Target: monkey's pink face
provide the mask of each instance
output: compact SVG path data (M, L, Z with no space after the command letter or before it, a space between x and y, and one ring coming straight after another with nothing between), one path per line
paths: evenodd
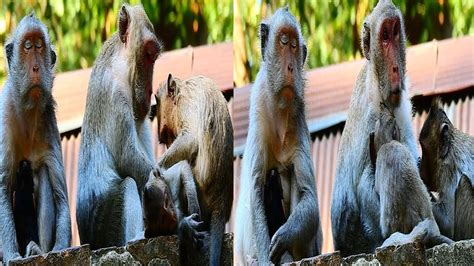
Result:
M401 42L400 31L401 33L400 18L397 16L385 19L382 23L379 32L379 37L380 45L382 49L382 53L386 63L390 92L389 99L393 105L398 106L400 101L401 91L402 90L401 85L402 69L400 57L401 57L400 50Z
M157 117L158 139L161 144L165 144L168 148L172 144L176 137L176 135L174 132L172 120L172 114L174 113L174 109L175 105L169 98L166 93L166 87L160 87L160 90L159 95L156 99L157 103Z

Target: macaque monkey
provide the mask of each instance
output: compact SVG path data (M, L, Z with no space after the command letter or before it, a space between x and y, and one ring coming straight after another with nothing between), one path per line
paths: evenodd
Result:
M155 161L152 148L151 125L148 117L152 92L152 80L155 61L161 53L162 47L155 34L153 27L141 5L131 6L124 4L119 11L117 25L118 30L110 39L105 42L101 51L95 62L89 83L83 124L78 166L77 221L81 244L90 244L92 250L112 246L122 246L142 233L144 229L141 199L142 193L151 171L155 169Z
M188 210L187 217L180 219L179 231L192 239L193 244L200 241L208 254L210 265L219 265L221 260L221 252L226 223L229 219L233 200L233 129L225 98L214 82L208 78L201 76L194 77L184 80L174 77L170 74L166 82L161 85L156 96L159 138L160 142L165 144L168 148L158 161L158 168L172 190L182 184L187 199L178 204L187 204ZM193 195L193 187L197 192L198 203ZM207 231L209 236L203 240L203 231Z
M399 9L389 0L380 0L371 13L364 21L361 34L361 46L365 61L359 74L352 94L347 118L341 140L338 155L334 187L332 197L331 218L334 246L335 250L339 250L342 256L373 252L379 238L374 236L378 232L373 226L380 212L375 208L378 197L372 186L366 184L366 172L371 163L370 148L368 135L374 131L376 122L381 112L381 106L385 106L393 114L400 133L399 137L400 143L406 146L413 160L417 161L419 156L417 150L416 141L411 122L411 106L405 74L406 70L405 47L405 34L403 18Z
M474 239L474 189L472 185L474 181L474 138L462 132L455 128L443 110L439 99L435 99L432 103L430 111L421 131L419 139L422 148L421 171L421 177L429 191L437 192L439 198L435 199L433 205L433 212L442 234L455 240Z
M238 264L246 264L255 259L261 264L282 263L319 255L321 250L322 235L320 223L318 198L316 190L313 163L311 157L310 144L311 140L305 116L304 101L305 74L304 65L307 54L307 50L300 26L294 16L289 11L287 6L277 10L271 17L260 24L260 35L262 58L261 66L251 92L249 118L249 128L244 152L240 183L240 194L236 212L234 260Z
M69 247L71 240L71 227L66 185L62 157L60 137L55 116L55 103L52 93L56 55L52 48L46 27L31 13L23 18L5 47L8 66L8 76L0 97L0 111L1 115L0 130L0 235L3 251L3 263L26 256L35 255L51 251L56 251Z

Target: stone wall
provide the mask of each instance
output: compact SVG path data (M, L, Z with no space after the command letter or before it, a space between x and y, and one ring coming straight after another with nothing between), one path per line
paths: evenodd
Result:
M58 252L52 252L40 256L36 256L14 261L10 265L137 265L179 265L180 261L177 236L165 236L156 238L132 242L124 247L114 247L91 251L88 245L74 247ZM336 252L322 255L287 264L286 265L398 265L474 265L474 239L454 243L450 245L444 244L426 250L421 243L412 243L400 246L392 246L376 250L375 254L361 254L343 258ZM233 234L226 234L221 258L224 265L233 265L232 253ZM206 265L204 258L196 257L192 265ZM258 265L254 260L252 264Z
M156 238L139 240L130 243L124 247L112 247L92 251L88 245L74 247L58 252L51 252L43 255L30 257L19 260L11 261L10 265L14 266L17 265L180 265L179 246L178 238L175 234L174 236L164 236ZM224 265L232 265L233 239L233 234L226 234L224 238L224 242L221 259ZM204 256L196 256L195 260L193 260L193 264L198 265L207 265Z

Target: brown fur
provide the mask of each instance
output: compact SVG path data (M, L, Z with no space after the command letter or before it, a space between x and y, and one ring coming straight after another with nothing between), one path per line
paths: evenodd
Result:
M233 131L230 117L225 99L215 83L210 79L200 76L182 80L175 78L170 75L167 82L160 86L157 97L157 109L159 136L160 142L165 143L169 148L159 160L158 166L162 168L167 169L180 161L185 160L191 165L192 172L195 179L198 193L201 218L209 228L211 234L210 253L211 265L219 261L225 224L230 215L233 197L233 175L232 171Z

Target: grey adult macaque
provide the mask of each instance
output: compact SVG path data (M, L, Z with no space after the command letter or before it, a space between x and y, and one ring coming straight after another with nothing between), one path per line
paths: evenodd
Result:
M251 259L257 258L259 264L280 263L296 260L320 254L322 237L320 222L318 199L316 191L314 172L310 149L310 135L306 122L304 106L304 65L307 54L307 49L297 20L286 7L277 10L271 17L260 24L260 35L262 58L262 63L250 95L249 127L242 164L239 201L237 205L235 234L234 261L238 264L245 264ZM277 192L281 182L282 198L276 193L272 198L275 202L268 202L268 193ZM266 219L277 219L278 230L271 235L273 225ZM283 199L283 216L279 207ZM268 178L277 180L267 182Z
M366 226L366 221L364 217L376 217L380 214L372 208L362 207L366 204L373 205L377 198L371 186L360 186L365 169L371 164L369 148L369 134L374 131L375 123L381 112L381 104L394 114L395 120L400 130L400 142L406 146L413 160L417 161L419 156L417 150L416 141L411 122L411 104L409 99L408 87L405 80L406 63L405 54L405 34L403 18L399 9L389 0L380 0L370 15L364 20L361 36L361 46L365 61L359 74L351 98L348 115L342 135L338 155L334 187L332 196L331 217L334 246L335 250L340 250L342 256L373 252L377 239L373 238L374 228Z
M96 249L111 246L122 246L142 233L144 228L140 196L151 172L155 167L150 122L148 117L152 92L152 81L154 64L162 49L151 24L142 6L130 6L123 4L119 11L117 25L118 30L104 45L93 67L89 84L82 130L78 167L77 220L81 244L90 244L92 249Z
M55 103L52 93L56 55L52 48L46 27L31 13L23 18L9 41L5 45L8 68L8 77L0 96L0 111L1 115L0 130L0 234L3 251L3 261L6 265L10 260L20 258L20 254L31 255L60 250L70 246L71 238L71 227L66 185L62 158L60 137L55 116ZM29 238L20 241L21 246L18 245L18 233L24 237L23 225L15 224L15 217L20 220L37 219L38 240L29 242L25 250L20 250ZM35 201L35 212L29 214L22 211ZM13 194L18 192L18 201L13 199ZM24 168L21 163L26 161L30 164ZM26 203L20 200L25 195ZM12 206L13 202L17 203L16 209ZM25 187L16 185L26 183ZM33 229L26 225L26 230ZM34 192L31 199L31 188Z

